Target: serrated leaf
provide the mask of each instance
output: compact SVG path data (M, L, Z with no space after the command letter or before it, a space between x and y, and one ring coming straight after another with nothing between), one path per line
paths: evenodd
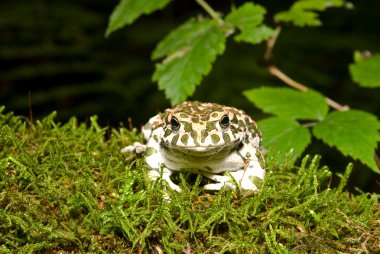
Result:
M330 114L321 122L314 126L313 133L316 137L322 140L327 144L335 147L346 156L348 155L355 159L359 159L363 163L367 165L376 172L380 173L380 171L375 162L374 155L377 144L380 139L379 131L380 127L380 123L374 115L358 110L351 110L342 112L336 111Z
M170 1L170 0L121 0L115 8L112 13L108 24L106 32L106 36L110 35L114 31L123 27L124 26L132 23L143 14L149 14L166 6Z
M319 26L322 24L317 13L311 11L296 9L292 9L288 11L281 12L275 15L275 20L278 21L289 22L293 22L295 26L301 26L299 27L310 26Z
M345 0L300 0L295 2L288 11L284 11L277 13L274 17L276 21L290 22L294 23L294 25L302 27L305 26L319 26L323 23L319 20L319 15L314 11L323 11L331 7L340 7L345 4Z
M274 34L274 30L262 24L266 10L262 6L251 3L246 3L241 6L235 10L234 10L226 17L226 21L238 27L242 32L234 37L237 42L242 41L254 44L258 44L264 40L268 39Z
M349 68L353 81L359 84L360 86L365 87L371 88L380 87L380 55L375 55L375 56L365 59L361 59L360 62L355 62L357 63L350 64Z
M249 26L251 26L255 27L259 25L263 22L264 16L266 12L265 8L259 5L247 2L238 8L234 10L229 14L227 16L225 19L226 21L231 23L241 28Z
M193 41L197 40L201 36L208 32L210 28L210 20L205 20L205 23L197 21L194 17L170 32L163 40L158 43L152 54L152 59L158 59L173 54L177 51L181 51L182 49L192 45Z
M272 37L275 31L271 28L264 25L260 26L250 30L246 30L246 31L239 34L234 37L237 42L243 41L244 42L255 44L259 44L263 41L267 40Z
M223 53L225 46L225 36L222 31L217 25L216 21L207 19L200 21L196 21L193 19L187 22L189 27L185 29L181 29L182 26L174 31L172 36L176 36L181 39L184 31L186 35L183 36L189 39L184 41L175 47L162 47L157 55L167 54L171 52L163 62L156 65L156 69L153 75L153 80L158 81L159 89L165 91L166 96L170 99L172 104L176 104L181 102L194 93L195 86L199 84L203 76L209 73L211 69L211 63L215 60L217 55Z
M340 7L344 5L346 1L342 0L301 0L296 2L295 2L292 7L292 8L296 9L313 10L322 11L332 7Z
M258 125L262 133L263 141L263 147L273 153L277 155L277 160L282 162L290 151L293 148L292 159L296 159L296 157L299 157L310 143L311 141L311 136L309 130L305 127L301 125L296 121L292 119L288 118L280 117L272 117L257 122Z
M314 91L310 90L306 92L302 92L286 88L280 88L262 87L260 88L244 91L244 95L259 108L263 110L264 112L274 114L280 116L296 119L322 120L326 115L328 111L328 106L324 97L320 94Z

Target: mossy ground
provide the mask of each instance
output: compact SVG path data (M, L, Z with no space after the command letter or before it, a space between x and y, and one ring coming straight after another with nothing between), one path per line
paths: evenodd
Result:
M224 190L212 193L204 192L200 186L206 179L185 173L176 175L183 190L180 194L166 190L163 182L150 183L145 176L143 159L132 156L128 158L120 153L120 149L134 140L138 139L136 130L100 128L93 116L88 123L79 124L75 118L62 125L54 121L54 113L41 120L32 123L27 119L4 112L4 108L0 108L0 253L37 253L41 252L58 253L225 253L374 253L380 251L379 207L377 194L363 193L354 195L345 191L344 187L352 169L350 164L341 178L339 186L332 188L328 185L332 177L337 177L326 167L319 166L319 157L305 157L300 166L284 167L268 164L268 173L262 189L257 195L245 198L236 192ZM171 197L170 202L165 199L166 195Z

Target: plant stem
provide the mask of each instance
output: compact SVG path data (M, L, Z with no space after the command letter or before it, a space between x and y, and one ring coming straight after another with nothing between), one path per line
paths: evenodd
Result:
M310 89L309 88L295 81L289 77L275 66L276 65L269 65L268 68L270 73L278 78L284 82L285 84L303 92L304 92ZM339 111L346 111L350 109L348 105L342 105L327 97L325 97L326 101L327 104L331 107Z
M208 3L203 0L194 0L213 18L213 19L217 21L217 22L220 26L224 25L224 21L223 20L219 15Z
M270 73L278 78L288 85L296 89L304 92L308 90L309 89L305 86L295 81L289 77L280 70L274 65L269 65L268 68Z
M281 31L281 26L277 26L275 30L275 32L272 38L271 38L267 41L267 45L264 57L267 62L267 63L271 63L273 59L273 48Z
M287 85L296 89L304 92L310 89L306 86L292 79L284 73L279 69L278 69L276 65L272 63L273 61L273 49L276 42L281 31L281 27L277 26L274 36L269 40L267 41L267 45L265 55L264 57L268 64L268 68L270 73L278 78L283 81ZM350 109L350 107L346 105L342 105L331 99L327 97L325 97L326 101L327 104L331 107L339 111L346 111Z

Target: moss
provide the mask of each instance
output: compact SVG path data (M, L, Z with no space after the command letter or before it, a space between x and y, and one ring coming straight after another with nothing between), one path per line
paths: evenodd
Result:
M146 177L143 159L132 156L126 157L119 152L122 147L140 139L135 130L100 128L96 121L96 117L92 117L88 124L80 123L74 118L64 124L55 122L53 113L40 121L31 122L27 119L7 113L1 107L0 112L0 253L59 252L95 252L134 253L138 252L175 253L334 253L339 252L368 253L380 251L380 239L378 195L367 193L352 194L345 191L345 186L353 165L348 165L339 185L334 189L329 184L333 175L329 169L319 165L320 156L305 156L300 166L284 167L269 164L267 177L263 183L262 190L255 196L245 197L237 192L224 190L212 193L204 192L200 186L206 179L186 173L178 174L177 179L183 191L179 194L168 190L163 182L149 182Z

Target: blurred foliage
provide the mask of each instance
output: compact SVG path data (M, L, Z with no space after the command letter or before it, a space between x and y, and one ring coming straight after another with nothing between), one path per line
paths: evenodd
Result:
M104 36L109 14L118 2L74 0L51 0L19 1L0 2L0 103L19 114L30 115L29 102L35 118L45 115L53 110L57 110L59 119L66 119L76 114L81 120L88 119L89 115L98 114L102 125L109 123L116 125L121 121L127 123L127 118L131 117L135 126L139 126L152 115L169 105L155 84L151 81L154 65L150 60L150 55L155 45L171 30L201 10L194 1L173 1L162 11L142 18L133 25L123 29L105 39ZM377 24L380 2L367 0L353 1L355 10L332 10L319 14L324 26L310 29L287 27L279 39L274 52L277 63L285 73L301 82L326 94L341 103L379 115L380 108L378 89L371 94L364 88L360 88L351 81L348 72L348 64L353 63L352 52L357 49L380 52L380 28ZM256 119L261 119L262 115L251 106L248 100L243 97L241 91L263 85L281 85L280 81L269 75L262 61L263 45L253 47L228 41L226 52L216 62L212 71L197 91L193 98L205 101L213 101L242 108ZM266 6L269 11L268 17L291 6L294 1L254 1ZM326 148L325 163L332 165L342 163L342 157L333 149ZM354 170L361 187L369 188L364 182L374 179L372 173ZM210 4L219 10L229 10L230 6L216 0L210 0ZM243 1L236 0L230 3L239 6ZM314 146L307 151L313 153L319 150Z
M371 56L371 55L363 59L360 59L361 53L356 51L353 56L355 57L359 55L356 63L350 65L350 71L354 81L360 85L364 87L369 87L371 88L380 87L380 55Z
M52 3L48 1L19 1L16 3L0 4L0 32L2 40L0 48L1 65L0 86L0 100L2 104L24 115L29 115L28 103L30 98L33 112L37 117L46 114L54 108L58 110L60 117L65 119L75 114L84 118L96 112L104 121L126 120L130 112L139 112L143 115L148 115L153 110L142 111L140 102L147 100L161 102L165 100L155 93L156 88L151 85L150 77L145 74L152 71L153 65L149 60L150 44L155 42L152 38L141 36L140 27L131 34L121 35L114 40L105 40L104 31L110 9L103 1L56 1ZM142 24L143 30L152 23ZM160 108L152 104L152 108ZM143 121L143 117L137 121Z

